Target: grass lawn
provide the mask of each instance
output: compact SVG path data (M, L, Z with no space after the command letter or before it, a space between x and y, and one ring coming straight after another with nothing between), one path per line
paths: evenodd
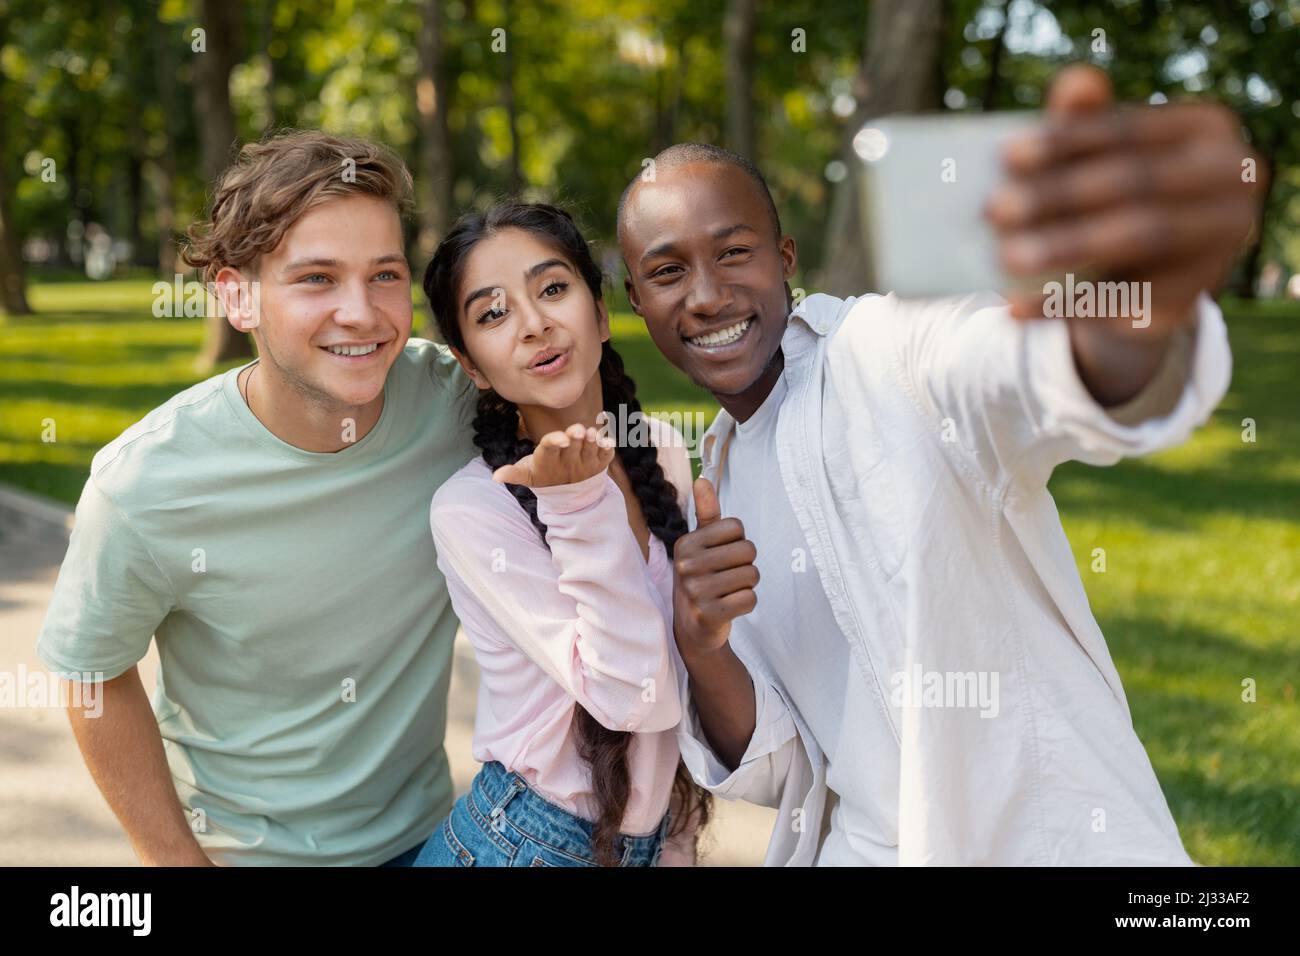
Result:
M1210 423L1182 448L1106 470L1070 464L1056 473L1051 484L1092 603L1123 677L1137 730L1149 752L1190 855L1203 864L1300 865L1300 559L1300 305L1228 303L1235 366L1233 387ZM94 452L153 407L198 379L192 364L202 336L198 319L153 319L149 279L33 284L29 291L37 316L0 319L0 480L75 504ZM635 316L617 316L613 331L647 409L713 416L715 402L661 361ZM1091 571L1093 548L1106 552L1106 572ZM1258 440L1242 441L1244 418L1254 419ZM1254 680L1256 702L1243 702L1243 680ZM57 441L41 441L47 420L53 420Z

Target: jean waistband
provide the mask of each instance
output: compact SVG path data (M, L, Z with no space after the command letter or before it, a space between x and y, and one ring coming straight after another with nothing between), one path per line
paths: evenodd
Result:
M495 829L498 834L506 837L513 830L522 838L530 838L593 863L592 838L595 827L591 822L549 801L530 786L520 773L507 770L499 761L490 761L483 766L471 785L468 796L484 819L479 822ZM640 836L621 835L621 866L637 861L643 865L655 859L666 837L670 822L670 814L666 813L655 832Z

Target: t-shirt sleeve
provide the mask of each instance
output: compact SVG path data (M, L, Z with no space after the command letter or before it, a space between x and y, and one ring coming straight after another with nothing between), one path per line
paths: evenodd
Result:
M68 675L102 672L105 681L117 677L145 656L155 630L173 607L173 590L146 544L120 509L97 487L93 478L87 481L78 504L69 545L37 643L37 655L49 670Z

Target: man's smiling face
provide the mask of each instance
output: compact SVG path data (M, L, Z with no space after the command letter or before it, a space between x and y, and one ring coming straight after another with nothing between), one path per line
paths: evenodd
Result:
M351 408L364 406L381 396L389 371L409 338L413 319L409 268L403 252L400 216L390 202L367 194L328 200L306 212L292 226L275 249L262 256L253 275L260 283L260 315L254 334L266 371L318 405ZM243 272L228 267L216 275L218 283L243 280Z
M794 239L779 236L760 186L739 168L712 162L700 162L659 170L654 182L638 182L627 199L618 239L630 275L625 284L634 310L644 318L650 336L666 359L696 383L718 396L740 396L758 384L766 395L775 379L770 373L787 323L790 305L788 283L797 266Z

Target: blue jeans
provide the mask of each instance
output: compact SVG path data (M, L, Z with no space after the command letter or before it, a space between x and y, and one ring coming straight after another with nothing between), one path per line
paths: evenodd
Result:
M484 765L466 793L456 802L449 817L431 834L411 866L470 867L550 866L569 867L597 866L592 845L593 824L546 800L526 783L520 774L507 771L502 764L494 760ZM666 813L656 832L646 836L620 836L620 867L641 867L656 866L668 830L670 815Z
M388 861L378 865L382 868L387 868L408 867L413 866L415 861L423 847L423 842L411 848Z

